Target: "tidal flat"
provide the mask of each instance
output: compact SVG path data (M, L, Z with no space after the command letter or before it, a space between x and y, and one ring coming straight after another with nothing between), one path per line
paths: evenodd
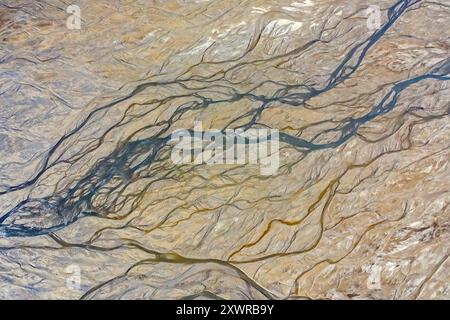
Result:
M429 1L413 0L383 1L319 0L72 0L0 0L0 299L450 299L450 0ZM178 131L199 139L177 148L172 135ZM229 139L230 131L237 137L231 149L217 148L217 140ZM175 161L174 150L186 151Z

